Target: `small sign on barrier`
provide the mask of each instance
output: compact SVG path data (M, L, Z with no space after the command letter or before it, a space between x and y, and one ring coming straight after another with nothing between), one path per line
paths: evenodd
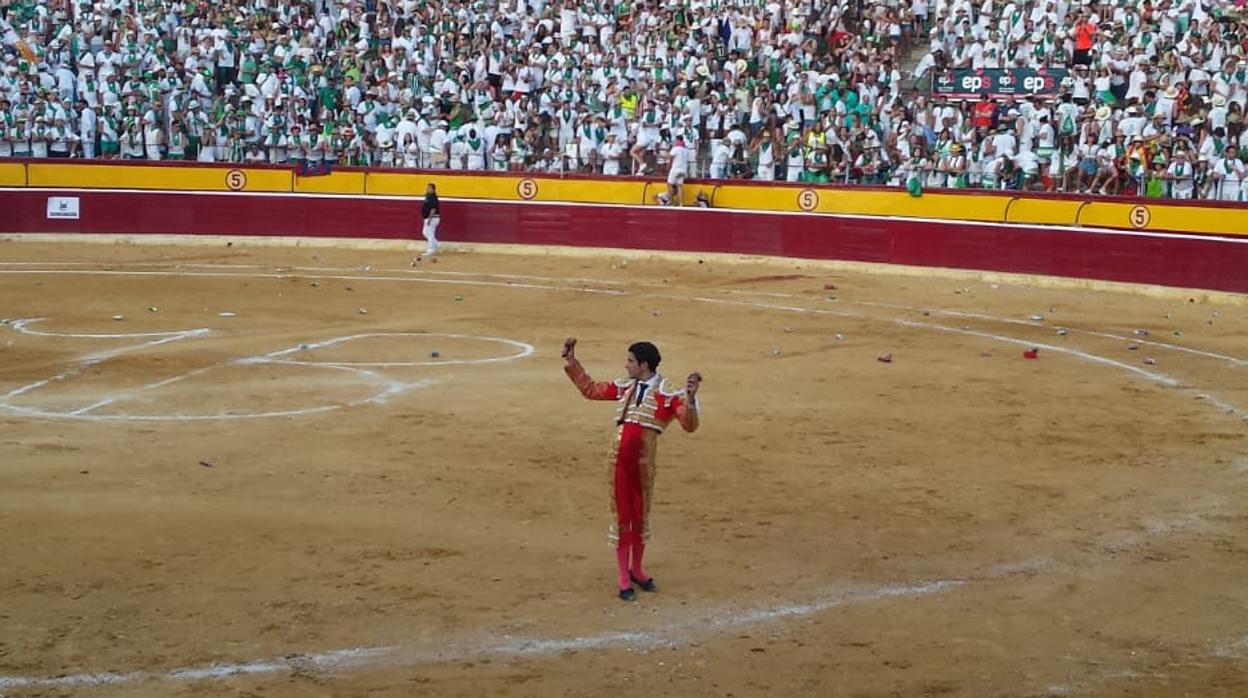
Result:
M1151 220L1151 214L1147 206L1141 205L1137 205L1131 208L1128 218L1131 225L1138 229L1145 228Z
M817 192L812 189L804 189L798 193L797 204L800 210L808 212L815 210L819 203L819 196Z
M54 196L48 197L47 206L47 219L63 219L76 220L80 218L80 201L79 197L67 197Z
M226 186L233 191L241 191L246 187L247 179L246 175L242 170L232 169L227 172L225 178Z
M517 193L523 200L531 200L536 197L538 190L538 185L536 181L530 178L524 178L519 181L517 185Z

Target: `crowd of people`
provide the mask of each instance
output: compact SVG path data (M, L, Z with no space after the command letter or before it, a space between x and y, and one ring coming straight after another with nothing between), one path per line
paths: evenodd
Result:
M1066 76L1055 93L1000 104L984 96L974 103L916 97L916 120L926 136L918 158L908 158L910 172L933 186L980 186L1244 201L1248 196L1248 141L1243 134L1248 85L1248 25L1241 14L1242 1L1176 0L1095 2L1069 6L1053 0L1032 0L1006 4L992 13L990 0L980 9L958 4L941 12L930 32L931 48L915 72L934 76L952 71L1022 70Z
M0 157L58 157L288 164L314 171L329 165L591 173L613 176L667 174L674 165L698 177L931 187L1028 189L1244 201L1248 196L1248 141L1243 136L1248 84L1248 27L1239 14L1243 0L681 0L675 3L644 0L222 0L0 0ZM931 89L936 77L967 71L1029 69L1065 77L1055 89L1020 97L984 93L976 99L950 99Z

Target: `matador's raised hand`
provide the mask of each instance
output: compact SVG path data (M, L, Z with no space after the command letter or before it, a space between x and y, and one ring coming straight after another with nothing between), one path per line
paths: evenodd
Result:
M561 356L569 362L569 363L575 360L575 346L577 342L576 338L572 337L568 337L565 341L563 350Z
M694 372L689 375L687 379L685 392L691 401L695 397L703 377L698 372Z

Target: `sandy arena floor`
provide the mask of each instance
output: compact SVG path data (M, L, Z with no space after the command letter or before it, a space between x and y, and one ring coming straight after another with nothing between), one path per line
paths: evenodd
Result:
M1 243L0 255L0 571L0 695L9 696L1183 696L1248 696L1248 305L838 270L820 263L459 252L412 270L402 250ZM661 588L629 605L615 599L605 480L613 407L583 400L561 372L560 343L570 334L595 378L621 376L626 343L648 337L661 347L668 377L703 372L703 429L662 437L649 566Z

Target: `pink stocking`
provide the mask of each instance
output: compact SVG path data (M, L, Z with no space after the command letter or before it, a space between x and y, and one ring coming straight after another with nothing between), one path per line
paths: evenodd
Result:
M644 542L640 540L635 540L630 544L631 552L631 574L640 582L644 582L649 580L649 576L643 571L642 561L645 548Z
M632 585L629 576L629 546L622 542L617 547L617 560L619 575L619 588L622 590L627 589L631 589Z

